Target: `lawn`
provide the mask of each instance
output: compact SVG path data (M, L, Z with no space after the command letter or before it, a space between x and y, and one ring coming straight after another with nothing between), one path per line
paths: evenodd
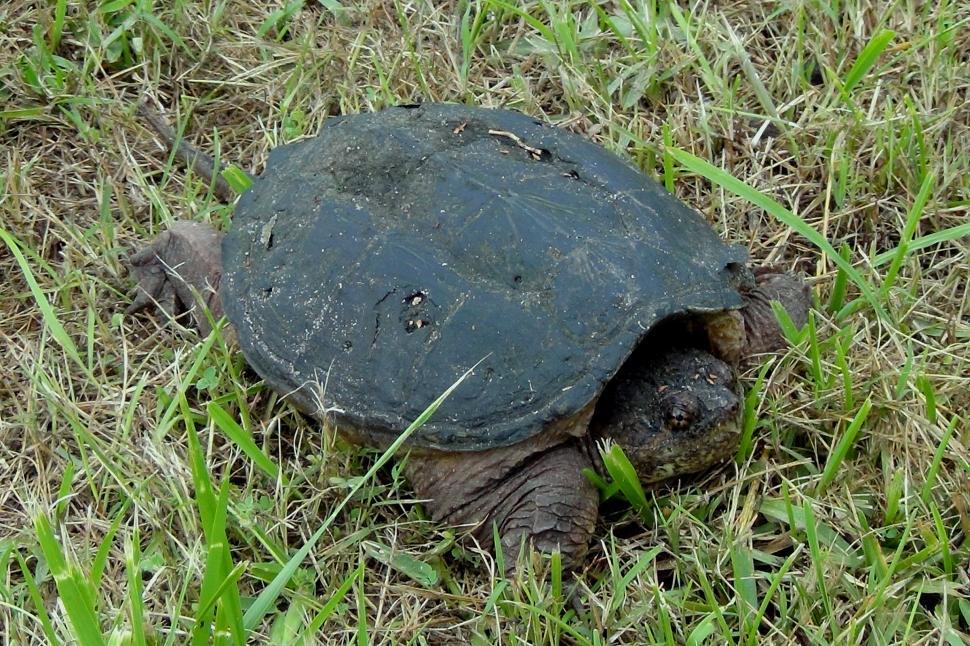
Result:
M0 10L0 626L6 643L537 643L966 643L970 636L970 116L970 5L956 1L588 2L569 0L452 2L299 0L248 3L231 0L6 0ZM193 144L235 168L259 173L272 147L316 132L329 116L423 101L446 101L517 109L586 136L629 159L703 214L726 240L746 245L753 259L804 273L814 292L814 314L787 352L743 364L745 437L734 460L706 474L648 489L644 501L606 500L586 568L562 574L555 558L527 554L513 577L505 578L490 551L461 541L461 531L430 522L389 455L349 445L265 387L218 331L207 336L156 315L124 316L131 285L124 262L129 253L180 218L230 226L232 210L201 177L179 164L135 112L148 99Z

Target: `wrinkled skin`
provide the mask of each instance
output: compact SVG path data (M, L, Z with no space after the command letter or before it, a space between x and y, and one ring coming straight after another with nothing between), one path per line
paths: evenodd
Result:
M702 321L684 321L685 334L651 334L620 371L595 405L552 425L542 434L511 446L478 452L448 452L414 449L407 458L406 473L418 496L425 499L434 519L450 524L471 526L476 540L490 546L493 525L497 527L508 563L512 564L524 540L542 552L561 551L564 566L575 568L582 564L598 517L598 493L582 474L584 468L600 469L597 442L607 439L620 445L633 463L643 483L650 483L704 470L732 455L737 445L741 399L732 363L751 354L778 350L785 345L769 303L780 301L798 327L805 323L810 297L805 282L787 273L754 272L752 286L742 292L746 304L741 310L713 315ZM220 318L222 309L217 290L222 271L219 250L220 234L206 225L180 221L129 260L139 289L128 313L154 305L172 316L189 312L202 331L209 331L209 316Z

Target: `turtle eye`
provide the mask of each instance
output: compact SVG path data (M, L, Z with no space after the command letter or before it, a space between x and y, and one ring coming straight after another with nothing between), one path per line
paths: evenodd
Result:
M669 395L665 401L666 409L666 421L668 428L676 431L688 429L694 422L698 415L700 406L698 399L694 395L687 393L680 392Z

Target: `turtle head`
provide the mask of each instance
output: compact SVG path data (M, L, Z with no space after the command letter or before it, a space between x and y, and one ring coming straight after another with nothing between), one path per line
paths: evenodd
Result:
M591 434L594 439L608 439L620 445L636 469L641 481L649 483L703 470L729 457L736 449L739 438L741 405L735 374L728 364L708 353L694 348L676 347L659 351L655 346L638 350L607 387L597 406L591 425Z

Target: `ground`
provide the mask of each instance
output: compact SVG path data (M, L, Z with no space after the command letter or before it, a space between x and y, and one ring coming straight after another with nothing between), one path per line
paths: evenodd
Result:
M864 0L712 3L529 1L340 3L335 0L248 3L225 0L6 1L0 9L0 469L0 627L13 643L242 643L613 643L965 643L970 634L968 408L970 401L970 104L970 7L965 3ZM747 434L735 460L708 474L608 500L587 567L570 580L548 558L534 556L508 581L489 553L454 543L455 530L429 522L398 473L375 452L348 446L267 390L217 334L204 337L160 317L127 318L126 254L179 218L230 226L231 211L200 178L174 162L134 112L148 98L197 146L242 169L258 172L274 145L315 132L329 116L430 99L515 108L581 133L626 156L704 214L725 238L748 246L754 259L805 272L817 300L813 318L789 352L744 366Z

